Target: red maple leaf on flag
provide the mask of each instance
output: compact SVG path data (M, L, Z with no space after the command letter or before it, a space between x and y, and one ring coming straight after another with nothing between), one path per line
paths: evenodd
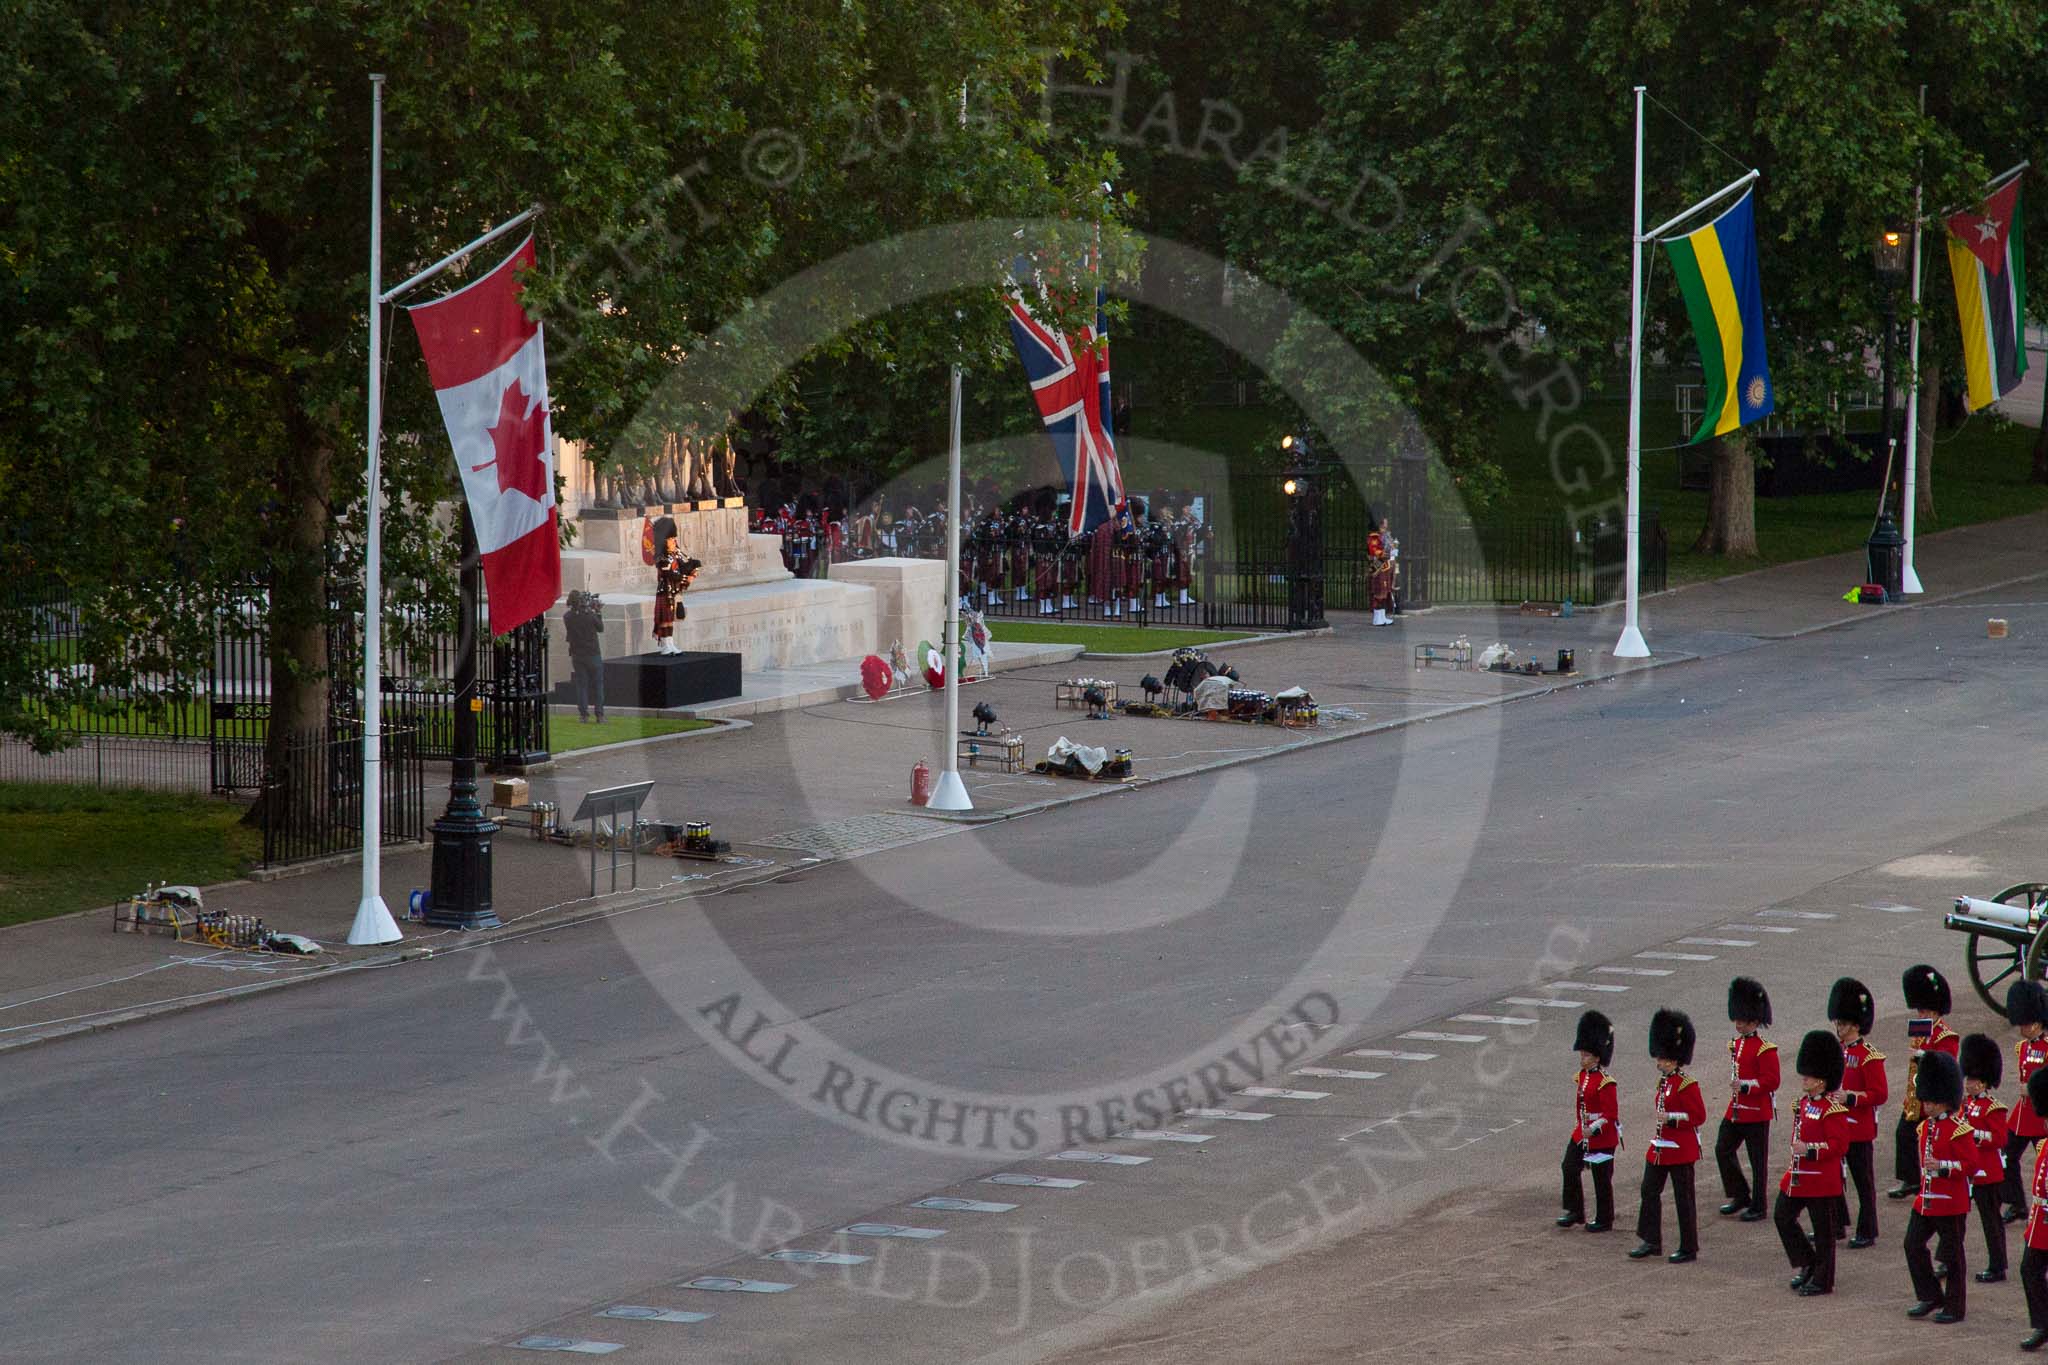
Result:
M544 459L547 415L544 404L536 403L528 397L517 379L503 393L497 423L487 430L494 444L495 459L471 467L473 472L494 466L500 495L511 489L519 491L539 502L549 502L548 469Z

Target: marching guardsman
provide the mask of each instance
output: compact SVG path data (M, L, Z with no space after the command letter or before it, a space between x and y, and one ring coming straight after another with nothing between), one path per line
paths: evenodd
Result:
M2020 1264L2020 1276L2025 1293L2032 1332L2020 1342L2022 1350L2035 1351L2048 1343L2048 1159L2048 1143L2037 1148L2030 1181L2027 1186L2029 1211L2024 1231L2024 1249ZM2048 1113L2048 1068L2040 1068L2030 1075L2025 1084L2027 1103L2035 1113Z
M1915 1320L1932 1315L1936 1323L1955 1323L1965 1318L1967 1280L1965 1222L1969 1204L1968 1177L1976 1157L1968 1123L1957 1115L1964 1096L1960 1068L1951 1054L1924 1048L1915 1073L1915 1096L1923 1115L1914 1135L1920 1180L1905 1238L1905 1253L1917 1301L1906 1313ZM1946 1281L1934 1269L1937 1258L1942 1266ZM1927 1246L1930 1240L1937 1242L1932 1257Z
M1753 978L1735 977L1728 988L1728 1015L1737 1032L1728 1044L1731 1061L1731 1093L1715 1142L1715 1155L1727 1200L1719 1209L1723 1215L1739 1213L1742 1221L1758 1221L1766 1217L1768 1138L1775 1097L1781 1078L1777 1046L1763 1039L1759 1030L1770 1025L1772 1013L1766 989ZM1746 1145L1753 1177L1746 1183L1736 1151Z
M1707 1115L1700 1085L1682 1070L1693 1060L1697 1033L1687 1014L1661 1008L1654 1013L1649 1029L1649 1051L1661 1075L1654 1097L1652 1135L1647 1149L1637 1229L1640 1243L1627 1254L1640 1260L1662 1253L1661 1225L1662 1191L1669 1181L1679 1228L1679 1247L1667 1259L1673 1264L1696 1261L1698 1248L1694 1169L1700 1155L1698 1131Z
M1795 1064L1803 1095L1793 1104L1787 1169L1781 1179L1774 1220L1789 1260L1797 1273L1790 1286L1803 1297L1832 1293L1835 1281L1836 1257L1834 1224L1843 1189L1843 1160L1851 1139L1848 1109L1833 1098L1843 1083L1844 1057L1839 1038L1826 1030L1814 1030L1804 1036ZM1809 1215L1814 1229L1811 1242L1799 1224L1802 1213Z
M1844 1054L1842 1081L1832 1097L1847 1110L1850 1143L1846 1156L1847 1173L1857 1192L1858 1208L1854 1236L1847 1241L1852 1250L1874 1245L1878 1230L1874 1168L1874 1142L1877 1135L1876 1111L1888 1098L1888 1085L1884 1067L1885 1056L1871 1047L1867 1037L1875 1021L1873 996L1861 982L1845 976L1833 984L1828 1003L1828 1014ZM1836 1236L1843 1237L1849 1225L1846 1195L1836 1202Z
M2032 1102L2029 1081L2048 1061L2048 989L2038 982L2023 979L2014 982L2008 990L2006 1015L2022 1036L2014 1046L2021 1092L2011 1107L2005 1154L2004 1219L2011 1223L2028 1216L2027 1203L2022 1191L2023 1155L2028 1145L2048 1136L2048 1120Z
M2005 1225L2000 1217L1999 1200L2004 1181L2003 1150L2007 1135L2008 1109L1993 1095L2002 1078L2002 1052L1997 1042L1986 1034L1974 1033L1963 1038L1960 1044L1960 1068L1964 1079L1965 1101L1959 1114L1970 1125L1970 1137L1975 1145L1976 1164L1970 1175L1970 1191L1985 1237L1987 1254L1986 1267L1975 1274L1978 1283L1998 1283L2006 1278L2007 1256Z
M1617 1081L1605 1070L1612 1062L1615 1038L1612 1022L1598 1010L1588 1010L1578 1021L1574 1047L1578 1052L1580 1068L1575 1083L1575 1124L1563 1158L1562 1212L1555 1222L1564 1229L1583 1221L1585 1214L1581 1172L1590 1167L1595 1193L1595 1212L1587 1232L1610 1231L1614 1215L1613 1183L1614 1163L1620 1140Z
M1898 1184L1887 1193L1891 1199L1915 1197L1921 1183L1918 1128L1921 1118L1916 1081L1920 1062L1928 1052L1940 1052L1955 1060L1961 1039L1942 1018L1951 1008L1951 989L1942 974L1932 966L1921 964L1908 968L1902 978L1903 993L1911 1017L1908 1024L1908 1059L1901 1116L1895 1131L1895 1174Z

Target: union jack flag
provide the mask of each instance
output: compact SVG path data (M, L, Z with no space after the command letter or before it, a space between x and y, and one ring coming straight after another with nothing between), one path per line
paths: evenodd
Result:
M1020 257L1012 271L1008 300L1011 333L1070 494L1069 535L1084 536L1113 517L1124 500L1124 489L1111 432L1111 379L1102 290L1097 286L1095 323L1081 332L1062 336L1039 321L1026 301L1020 281L1033 277L1030 263Z

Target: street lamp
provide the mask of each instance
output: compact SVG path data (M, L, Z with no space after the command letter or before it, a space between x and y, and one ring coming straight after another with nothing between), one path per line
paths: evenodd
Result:
M1893 431L1893 361L1898 293L1908 265L1908 234L1898 226L1887 226L1880 234L1874 246L1875 265L1884 286L1884 327L1882 359L1881 443L1887 455L1886 487L1881 491L1881 509L1889 502L1891 473L1889 456L1895 439Z
M1288 549L1288 629L1319 628L1324 625L1324 553L1320 498L1315 477L1318 467L1309 438L1291 433L1282 438L1281 448L1289 458L1280 487L1287 499Z

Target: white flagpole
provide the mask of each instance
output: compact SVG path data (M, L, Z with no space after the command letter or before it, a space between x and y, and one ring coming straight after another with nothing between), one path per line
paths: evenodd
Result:
M1916 175L1915 200L1912 229L1911 298L1913 309L1910 325L1906 443L1902 517L1903 551L1902 589L1905 595L1921 594L1924 590L1917 576L1914 562L1916 506L1918 414L1921 387L1919 365L1921 329L1923 185ZM1919 93L1920 112L1924 117L1926 87L1923 83Z
M959 693L961 667L959 590L962 483L962 369L956 362L951 368L951 412L948 475L946 618L944 649L946 730L941 776L929 801L930 808L949 811L968 811L974 808L958 771ZM967 122L967 83L962 80L958 121L963 129Z
M1639 535L1640 487L1641 324L1643 225L1644 87L1635 87L1636 104L1635 167L1632 244L1629 407L1627 453L1625 608L1623 631L1612 652L1618 658L1644 658L1651 654L1638 622L1640 555Z
M368 396L364 602L361 641L363 655L361 722L363 729L362 818L362 896L346 942L354 946L397 942L403 937L381 893L381 478L380 455L381 405L381 96L385 75L371 74L373 94L369 285Z
M968 811L974 809L958 770L960 653L959 573L960 569L962 459L961 450L962 410L962 371L956 363L951 369L951 414L948 471L948 492L946 592L947 609L944 648L946 730L942 773L929 802L930 808L947 811Z

